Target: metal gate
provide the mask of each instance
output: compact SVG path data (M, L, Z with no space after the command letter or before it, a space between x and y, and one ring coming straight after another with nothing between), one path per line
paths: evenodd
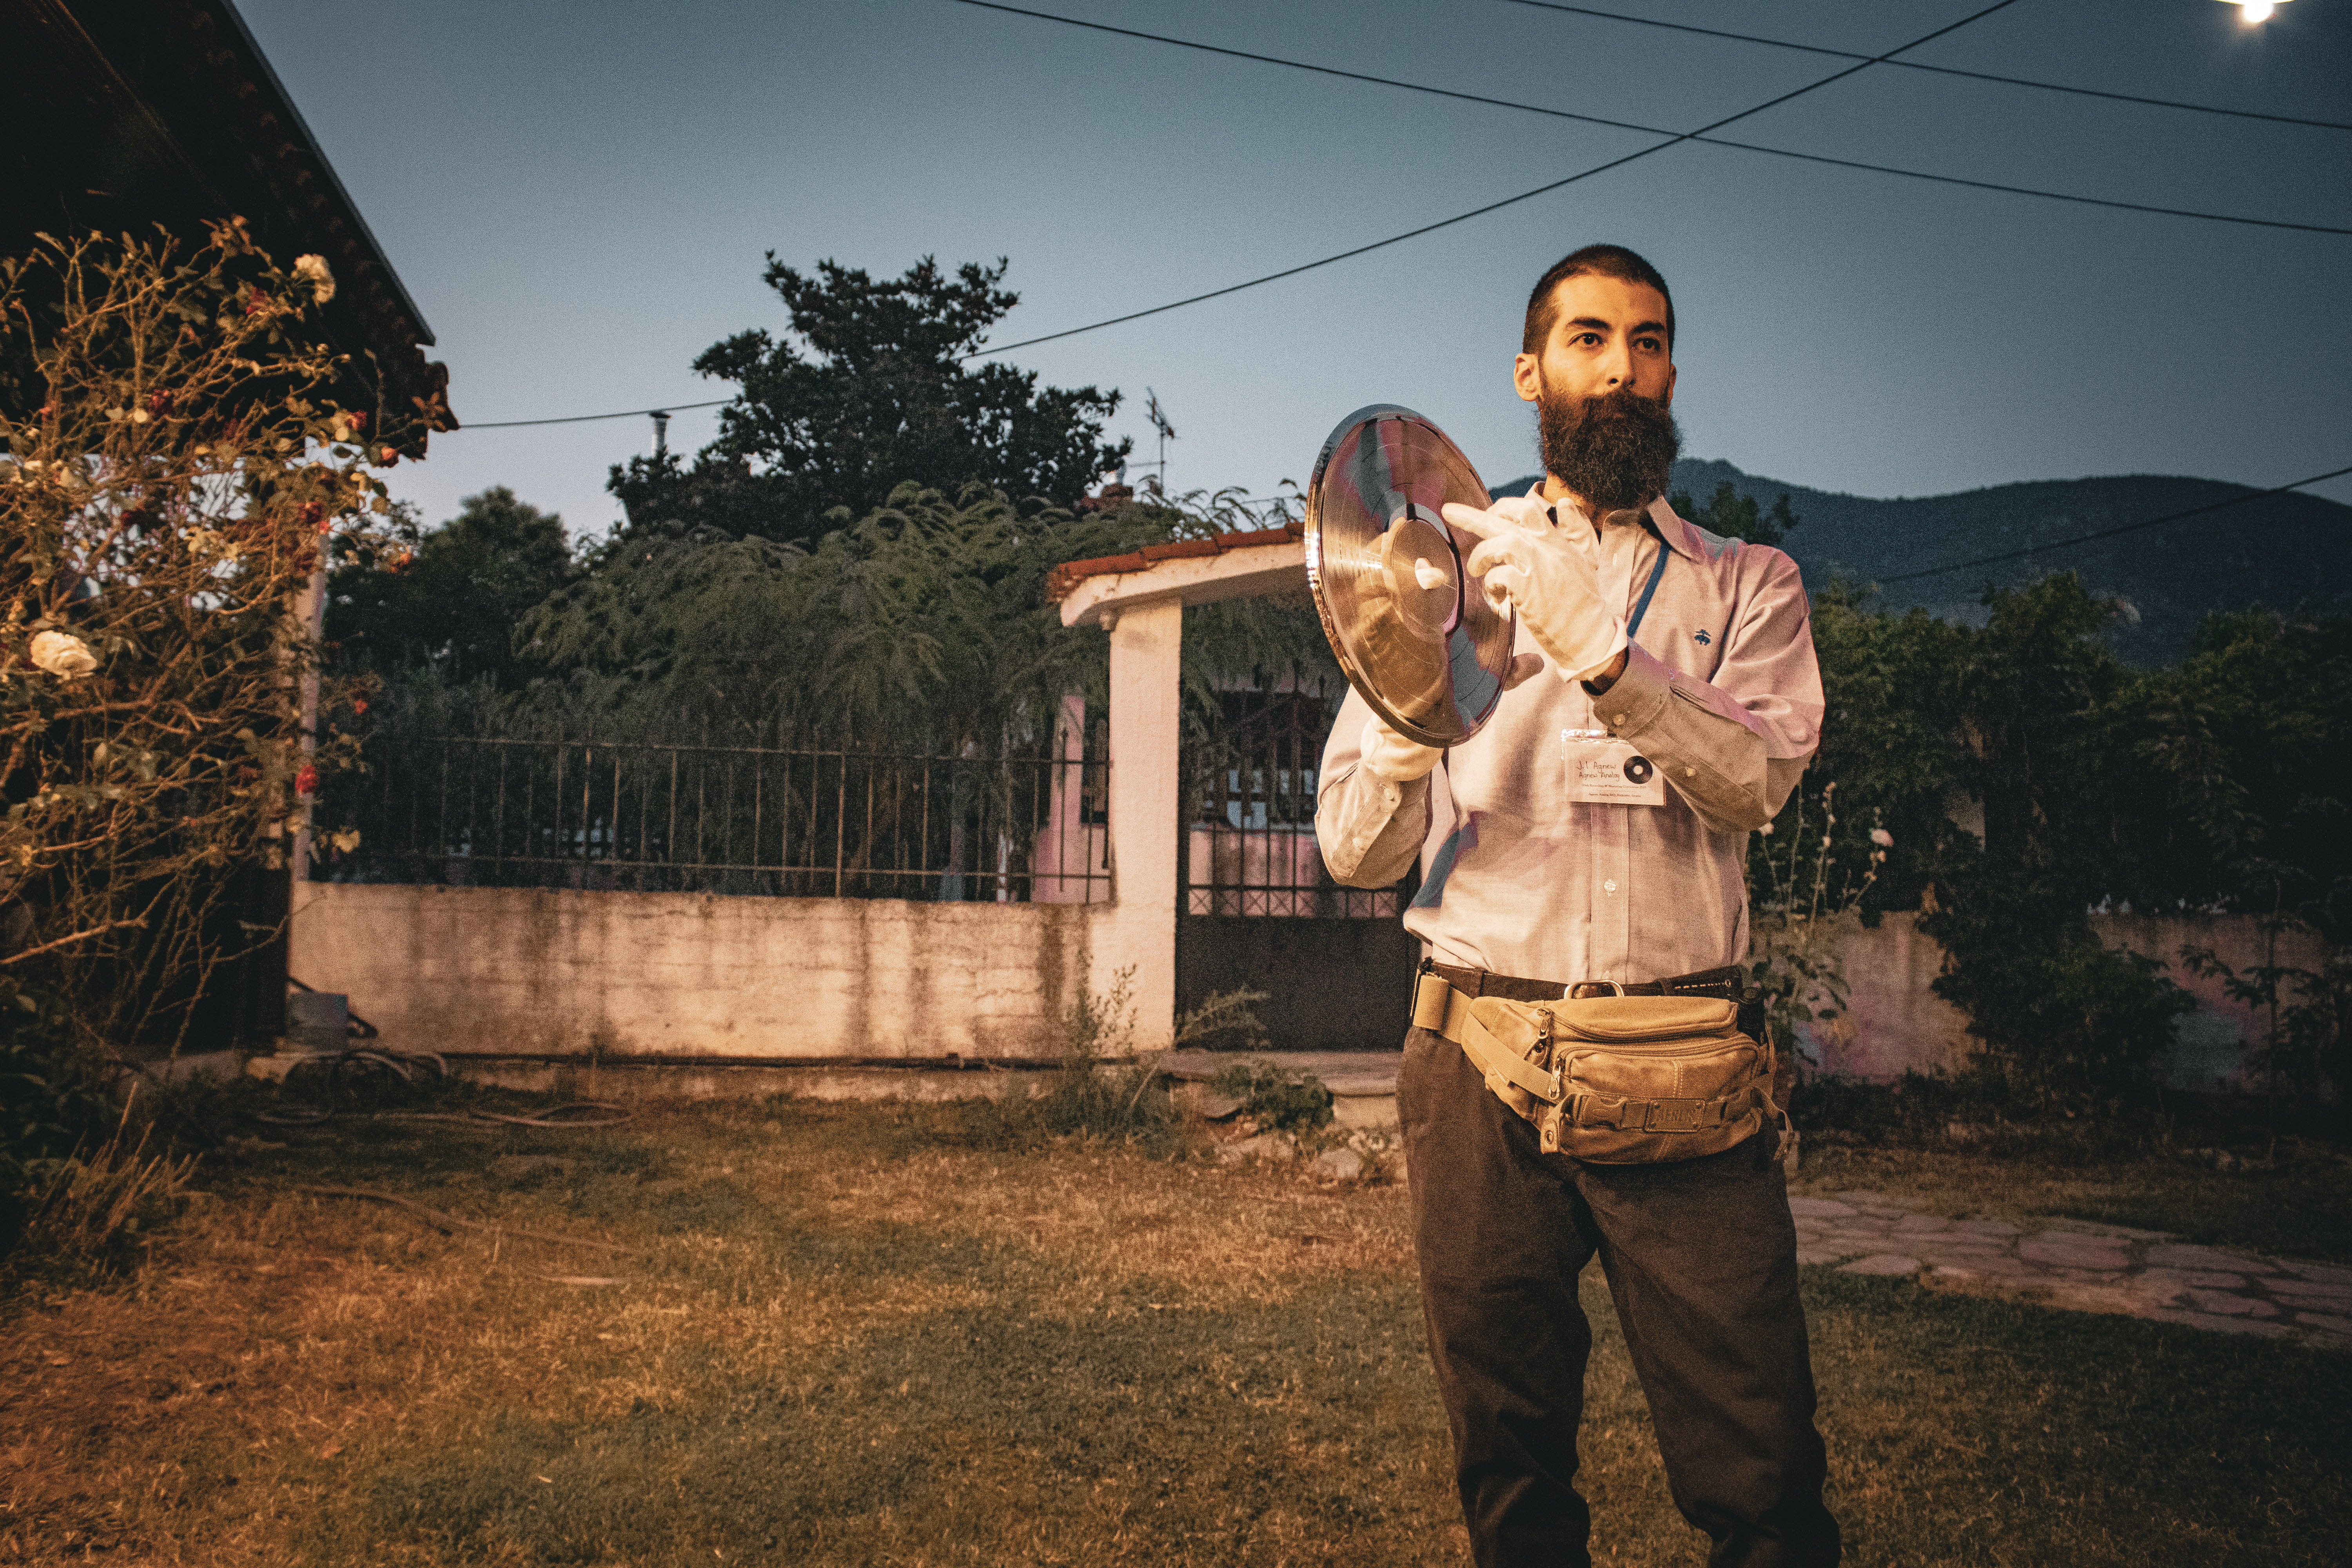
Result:
M1318 764L1331 710L1318 692L1230 693L1223 735L1188 750L1182 762L1187 807L1180 832L1177 992L1179 1012L1197 1006L1213 993L1246 988L1268 994L1256 1009L1276 1048L1293 1050L1395 1050L1406 1029L1408 980L1420 951L1399 920L1417 884L1417 871L1398 887L1370 891L1343 887L1331 879L1317 848L1313 825Z

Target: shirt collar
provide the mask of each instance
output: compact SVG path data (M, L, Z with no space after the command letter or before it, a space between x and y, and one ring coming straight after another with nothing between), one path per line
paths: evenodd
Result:
M1701 531L1677 515L1662 494L1652 500L1646 510L1647 515L1660 540L1676 552L1698 563L1707 563L1714 558L1706 549ZM1527 494L1538 501L1543 500L1543 480L1538 479ZM1571 504L1567 509L1591 527L1591 521Z

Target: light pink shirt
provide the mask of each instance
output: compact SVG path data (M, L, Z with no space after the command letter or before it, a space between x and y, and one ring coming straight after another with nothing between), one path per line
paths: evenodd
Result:
M1627 620L1663 542L1672 552L1619 679L1599 699L1550 668L1504 695L1491 721L1425 779L1399 784L1359 768L1360 740L1370 708L1350 689L1323 754L1316 823L1320 849L1335 879L1352 887L1386 887L1421 857L1423 881L1403 921L1438 962L1537 979L1643 981L1738 963L1747 956L1746 837L1783 805L1817 744L1824 706L1805 595L1795 563L1779 550L1721 538L1687 523L1659 499L1647 510L1659 537L1632 521L1612 524L1596 541L1603 598ZM1571 802L1561 731L1605 730L1650 758L1669 783L1663 807ZM1563 501L1562 525L1592 525ZM1521 625L1517 651L1540 653Z

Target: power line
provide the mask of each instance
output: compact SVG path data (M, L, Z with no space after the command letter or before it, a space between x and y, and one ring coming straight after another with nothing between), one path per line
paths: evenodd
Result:
M1901 68L2167 109L2340 131L2352 131L2352 123L2267 113L2035 80L1906 60L1884 62ZM1510 4L1834 58L1861 60L1864 57L1851 52L1785 40L1671 22L1545 0L1505 0Z
M1997 0L1996 4L1893 50L1709 124L1522 193L1388 237L1244 281L1151 308L1000 346L988 353L1002 353L1171 311L1307 272L1434 232L1539 196L1639 160L1837 81L1881 60L1918 47L2005 7L2015 0Z
M983 0L955 0L960 3L1044 20L1322 74L1657 134L1667 140L1542 185L1381 239L1183 299L959 356L959 363L989 357L1162 314L1309 272L1430 234L1528 201L1692 140L1755 153L1950 184L2151 214L2336 234L2352 234L2352 229L2238 217L2096 198L1882 166L1748 143L1706 134L1824 87L1875 64L1902 63L1895 58L2004 8L2015 0L2003 0L1883 55L1864 57L1827 50L1858 64L1691 132L1680 133L1398 81L1060 16ZM469 424L465 429L512 428L646 416L659 410L642 408L592 415ZM671 410L719 406L734 399L666 405Z
M1240 59L1512 110L1662 136L1678 136L1664 128L1362 73L1042 12L992 0L952 0L958 4ZM2237 216L2108 199L1826 156L1693 132L1676 138L1772 156L1930 182L2057 201L2202 220L2336 235L2352 235L2352 228ZM1832 50L1814 51L1870 64L1906 62Z
M580 416L492 422L476 422L461 426L459 430L472 430L546 426L652 416L682 410L719 406L735 402L732 397L696 402L666 404L661 406Z
M2261 499L2292 491L2352 473L2352 465L2304 479L2149 519L2052 542L1876 579L1877 587L2009 561L2083 543L2103 540L2230 508Z
M959 356L958 363L992 356L1160 314L1307 272L1434 232L1531 199L1623 165L1793 100L1949 33L2014 4L2017 0L1998 0L1992 5L1881 56L1874 57L1689 132L1654 132L1667 140L1546 184L1394 236L1284 269L1158 306ZM465 427L475 429L520 427L649 416L657 409L646 408L557 418L480 423ZM975 0L958 2L1121 34L1129 31ZM1223 53L1234 52L1141 34L1128 35ZM700 404L670 404L668 409L717 405L732 398Z

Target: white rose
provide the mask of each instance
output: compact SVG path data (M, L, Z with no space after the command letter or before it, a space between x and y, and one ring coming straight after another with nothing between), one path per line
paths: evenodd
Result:
M310 285L314 303L322 305L330 301L335 293L336 286L324 257L315 254L306 254L298 258L292 269L296 278Z
M69 634L47 629L35 635L30 644L30 658L37 667L62 679L70 679L88 675L97 668L98 659L80 639Z

